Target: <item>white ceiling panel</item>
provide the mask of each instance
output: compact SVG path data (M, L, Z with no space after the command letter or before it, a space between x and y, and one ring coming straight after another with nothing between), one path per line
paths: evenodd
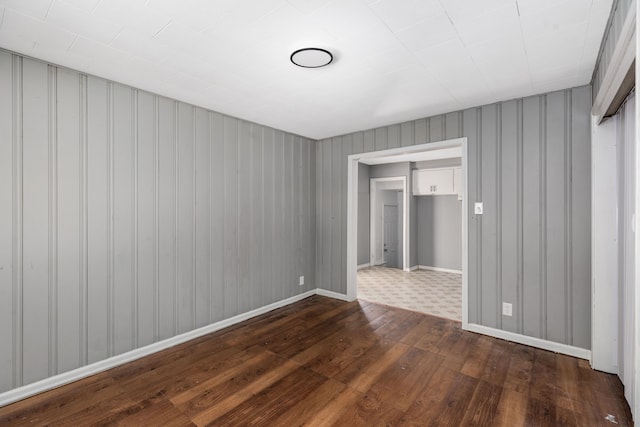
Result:
M0 47L225 113L316 139L547 91L589 83L613 0L83 0L0 0ZM293 50L307 46L329 49L334 55L334 62L324 69L301 69L288 62Z

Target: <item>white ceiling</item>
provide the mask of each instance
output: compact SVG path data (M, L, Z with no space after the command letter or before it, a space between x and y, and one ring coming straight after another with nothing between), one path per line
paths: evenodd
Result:
M613 0L195 0L0 0L0 47L252 121L316 139L328 137L470 107L589 83ZM322 47L333 51L336 60L325 69L301 69L291 64L288 57L295 49L308 46Z

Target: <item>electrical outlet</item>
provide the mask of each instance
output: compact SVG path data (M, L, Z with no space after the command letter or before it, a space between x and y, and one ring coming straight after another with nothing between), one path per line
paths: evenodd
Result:
M482 215L483 213L483 203L481 202L475 202L474 209L474 213L477 215Z
M502 314L506 316L512 316L512 305L511 303L503 302L503 312Z
M302 286L304 285L304 276L300 276L299 279L299 285Z

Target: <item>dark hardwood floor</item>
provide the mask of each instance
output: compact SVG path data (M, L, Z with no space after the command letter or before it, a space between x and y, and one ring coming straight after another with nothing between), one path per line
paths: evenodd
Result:
M586 361L464 331L457 322L366 302L347 303L315 296L300 302L139 360L16 403L0 409L0 425L93 425L116 424L138 426L171 425L264 425L271 426L326 425L351 426L357 425L538 426L570 425L581 426L615 426L604 418L610 413L621 426L632 425L629 409L623 397L621 384L616 376L593 371Z

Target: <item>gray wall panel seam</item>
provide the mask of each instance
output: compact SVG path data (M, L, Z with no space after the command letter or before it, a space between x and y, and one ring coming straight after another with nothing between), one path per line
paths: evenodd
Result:
M501 308L502 304L502 231L502 164L502 102L496 105L496 168L495 172L496 176L495 180L496 190L496 202L495 206L496 210L495 216L496 226L496 302L498 308L496 311L496 321L499 329L502 329L502 312Z
M191 106L192 118L192 183L192 239L192 281L191 285L192 291L192 322L191 329L195 328L197 324L196 314L197 308L196 302L197 298L196 270L197 268L197 248L196 241L197 225L196 221L197 203L196 199L197 195L196 162L196 141L197 137L196 132L196 115L197 113L195 107Z
M540 234L541 238L540 251L540 266L542 283L541 290L541 331L543 340L547 338L547 237L546 222L547 215L546 211L547 193L546 165L547 131L547 99L546 95L542 95L539 100L540 116L540 186L541 190L540 195L540 213L541 219Z
M108 284L107 313L108 355L113 357L114 353L115 331L114 324L115 318L114 295L114 258L115 254L114 243L114 200L115 196L114 187L114 116L113 83L107 81L107 138L108 148L107 163L108 209L108 215L107 228L108 240L107 244Z
M524 176L523 158L524 122L523 100L518 100L517 105L517 193L517 263L517 306L518 314L517 318L518 328L518 333L524 334L524 315L523 311L524 305L524 246L523 232L524 224L523 212L524 198Z
M80 199L81 217L80 234L80 263L81 267L80 276L80 328L81 338L79 342L80 346L80 365L86 365L88 362L88 124L87 79L86 75L79 75L80 93L80 148L81 156Z
M23 384L23 250L22 246L23 236L23 113L22 58L12 54L12 87L13 109L12 125L13 173L13 192L12 196L13 202L12 218L13 240L12 248L14 267L12 275L13 297L13 330L12 339L13 343L12 378L13 387L17 387Z
M48 207L49 213L48 224L49 232L48 258L49 270L48 274L49 280L48 296L49 300L48 308L49 324L49 344L48 348L49 354L49 376L58 374L58 320L57 316L58 280L58 234L57 206L58 198L57 143L57 104L56 100L57 78L56 68L49 65L47 69L48 81L48 110L49 184Z
M477 318L480 323L482 320L482 298L481 298L483 286L482 271L482 261L483 257L482 248L482 231L483 225L482 216L474 215L476 224L477 236L477 243L476 247L477 255L477 260L476 264L477 268L477 297L476 301L477 305ZM476 108L476 169L476 201L482 201L482 147L483 143L482 132L482 108Z
M138 298L139 289L138 266L139 262L138 245L138 175L139 169L138 160L138 129L139 125L138 120L138 91L134 89L131 92L131 120L132 124L131 128L132 146L132 166L131 171L133 188L131 193L132 210L131 214L132 222L132 230L131 239L133 256L131 274L133 286L131 292L132 301L131 308L133 321L131 326L132 332L131 348L138 348L139 315Z
M160 338L160 312L159 303L160 305L159 290L159 241L160 237L159 218L159 163L160 159L159 152L159 99L157 95L153 95L153 131L154 149L153 153L154 173L154 181L153 185L154 191L154 216L153 225L154 235L153 248L154 252L153 279L154 296L153 297L153 314L154 318L153 335L153 342L157 342Z
M210 299L207 305L207 318L209 323L213 321L212 305L215 297L213 293L213 264L212 260L214 252L213 249L213 232L214 228L213 213L214 209L213 204L213 191L214 187L213 172L213 134L214 134L212 114L211 112L207 112L208 128L208 138L207 143L209 147L208 169L209 189L209 213L208 217L209 229L208 243L209 249L208 275L209 279L208 285L209 297Z
M173 101L174 147L174 177L175 181L174 208L175 217L174 226L174 240L173 244L174 250L174 296L173 300L174 324L174 335L178 333L179 329L179 269L179 243L180 239L178 231L179 227L179 176L179 105L178 101Z
M574 342L573 325L573 283L572 230L572 205L573 201L572 192L572 110L573 99L571 90L565 90L565 109L566 113L565 126L565 163L565 195L566 206L565 219L565 259L567 306L565 311L566 319L566 333L565 338L571 346Z

